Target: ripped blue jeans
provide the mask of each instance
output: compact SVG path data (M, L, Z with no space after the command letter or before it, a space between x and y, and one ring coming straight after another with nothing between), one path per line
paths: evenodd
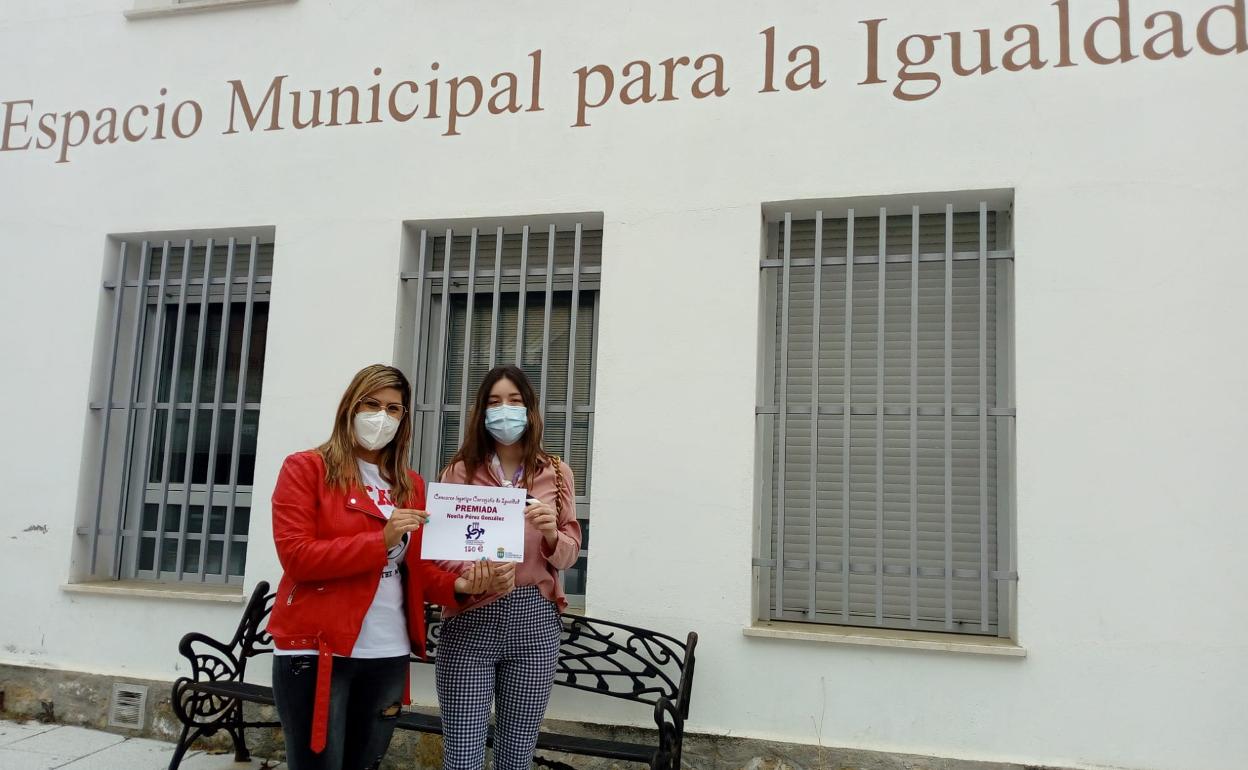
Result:
M272 681L277 710L283 731L289 770L374 770L379 767L391 740L407 680L408 656L375 659L335 657L332 669L327 740L325 750L318 754L310 749L318 662L316 655L274 656Z

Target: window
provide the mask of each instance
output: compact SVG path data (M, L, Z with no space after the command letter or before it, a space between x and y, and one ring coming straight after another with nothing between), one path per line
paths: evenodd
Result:
M934 201L932 197L786 205L768 214L766 250L761 265L763 337L757 419L760 537L756 551L758 619L1007 636L1011 630L1014 570L1012 507L1014 410L1012 384L1012 266L1009 193L970 194Z
M139 579L169 582L241 583L245 565L267 328L273 248L271 232L213 237L119 236L110 240L110 262L103 288L103 322L97 337L97 364L87 441L88 521L78 531L84 556L77 573L90 578Z
M600 217L582 216L546 221L513 220L475 223L419 223L408 225L399 348L415 387L413 464L426 479L435 479L461 442L463 405L471 402L486 372L495 365L514 362L528 374L538 392L544 421L544 448L567 461L575 476L577 512L583 534L581 557L564 575L565 590L572 605L583 606L587 575L592 471L590 464L594 411L594 382L602 237Z

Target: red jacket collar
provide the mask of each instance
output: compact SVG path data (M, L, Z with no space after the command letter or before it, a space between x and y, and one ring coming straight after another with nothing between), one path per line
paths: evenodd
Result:
M387 521L387 518L383 515L369 495L360 487L352 485L348 490L345 500L345 506L349 509L375 517L383 521Z

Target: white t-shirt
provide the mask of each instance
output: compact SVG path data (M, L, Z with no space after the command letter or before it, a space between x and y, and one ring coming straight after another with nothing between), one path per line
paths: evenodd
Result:
M374 599L363 621L360 633L351 654L355 658L384 658L410 655L411 649L403 608L404 596L399 566L402 562L410 539L409 535L405 533L401 542L389 549L387 563L383 570ZM361 485L383 515L389 520L396 506L390 496L390 485L382 478L376 465L357 460ZM285 650L275 649L273 654L286 655L316 654L317 650Z

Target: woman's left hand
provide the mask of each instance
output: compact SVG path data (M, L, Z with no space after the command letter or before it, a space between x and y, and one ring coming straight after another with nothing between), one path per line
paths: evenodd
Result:
M454 587L455 592L459 594L474 595L484 593L490 586L494 579L494 567L492 563L483 560L470 563L462 575L455 580Z
M557 517L555 509L543 502L539 501L527 506L525 510L525 518L538 530L549 545L555 544L558 540Z

